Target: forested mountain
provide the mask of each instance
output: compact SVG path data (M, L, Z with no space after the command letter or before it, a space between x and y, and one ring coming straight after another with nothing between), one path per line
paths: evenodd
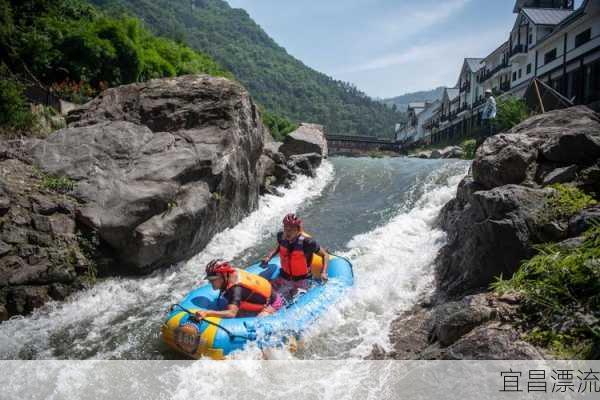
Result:
M269 111L289 118L296 122L300 121L321 123L327 127L329 133L354 134L378 136L392 136L395 124L403 118L402 114L372 99L350 84L335 80L308 67L290 55L258 26L243 9L232 9L224 0L90 0L95 4L119 14L127 12L141 18L154 32L185 43L196 49L205 52L234 74L236 78L248 88L257 102Z
M122 15L109 16L85 0L0 0L0 134L30 134L35 124L24 95L26 88L35 87L38 94L48 88L61 98L78 103L85 102L106 88L150 79L202 73L233 78L232 74L220 66L209 56L171 39L156 36L148 30L138 18Z
M406 94L396 97L382 100L382 104L383 103L391 107L391 106L395 105L399 111L406 111L409 103L416 102L433 101L437 99L440 99L443 93L443 87L439 87L433 90L425 91L420 91Z

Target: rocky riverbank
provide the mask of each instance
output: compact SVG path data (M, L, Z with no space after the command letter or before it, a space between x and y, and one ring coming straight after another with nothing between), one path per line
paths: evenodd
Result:
M289 184L296 174L312 175L328 152L322 126L304 124L282 144L275 143L262 123L256 106L243 86L230 80L200 75L158 80L109 89L89 103L69 114L67 128L57 131L44 140L0 141L0 321L15 315L24 315L51 299L62 300L73 291L93 283L97 276L143 274L183 261L201 251L215 234L235 224L256 208L260 193L277 193L277 186Z
M431 150L425 150L419 151L408 156L412 157L424 159L451 159L453 158L458 159L462 159L465 154L464 150L459 146L449 146L444 148Z
M536 255L536 246L545 243L557 243L558 248L578 248L586 239L585 233L600 216L600 208L596 205L600 192L600 116L586 107L575 107L567 110L555 111L530 118L507 133L488 138L478 150L469 174L459 185L457 196L445 206L439 218L439 225L447 234L447 243L439 253L436 263L436 290L432 295L394 321L390 337L394 349L389 353L375 348L372 358L423 359L529 359L550 358L556 355L546 349L532 344L531 333L536 331L536 326L525 326L524 321L528 316L524 310L527 303L518 292L502 294L491 291L490 287L499 277L510 278L519 268L523 261ZM581 304L571 312L587 326L598 325L597 311ZM573 317L550 316L553 320L552 329L564 336L572 335Z

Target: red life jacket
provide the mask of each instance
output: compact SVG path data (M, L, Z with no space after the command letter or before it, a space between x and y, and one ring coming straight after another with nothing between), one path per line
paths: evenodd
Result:
M309 273L309 264L304 249L304 243L305 237L302 233L294 242L290 244L289 248L281 244L279 246L279 252L281 263L281 267L285 277L289 277L291 279L300 279L308 277Z
M240 303L239 309L247 312L260 313L266 306L272 294L272 287L270 282L266 279L258 275L252 274L240 269L236 269L236 279L227 285L227 290L235 286L240 286L249 290L251 294L258 295L262 298L260 303L251 302L243 299Z

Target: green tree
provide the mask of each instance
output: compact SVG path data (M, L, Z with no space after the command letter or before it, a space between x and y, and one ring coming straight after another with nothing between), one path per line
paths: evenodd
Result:
M508 97L506 98L498 99L497 104L497 114L496 123L498 132L503 132L508 130L519 124L530 116L530 112L524 100L513 97Z

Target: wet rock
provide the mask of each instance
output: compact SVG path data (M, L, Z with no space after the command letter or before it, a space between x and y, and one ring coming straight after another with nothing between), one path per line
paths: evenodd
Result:
M279 150L287 157L294 155L315 153L324 158L328 155L327 143L323 126L314 124L309 124L303 123L297 130L287 135L283 144Z
M578 165L572 165L567 167L555 169L544 177L543 181L543 185L551 185L557 183L564 183L573 181L576 177L578 169Z
M71 287L60 283L56 283L49 286L49 295L52 299L60 301L64 300L70 295L72 291Z
M311 159L313 155L317 157L319 161L313 161L318 164L320 163L320 157L316 154L312 155L296 155L290 156L287 165L289 169L298 174L314 177L315 175L314 167Z
M16 286L10 288L7 295L7 302L6 307L10 315L28 315L30 312L46 303L50 299L48 286Z

